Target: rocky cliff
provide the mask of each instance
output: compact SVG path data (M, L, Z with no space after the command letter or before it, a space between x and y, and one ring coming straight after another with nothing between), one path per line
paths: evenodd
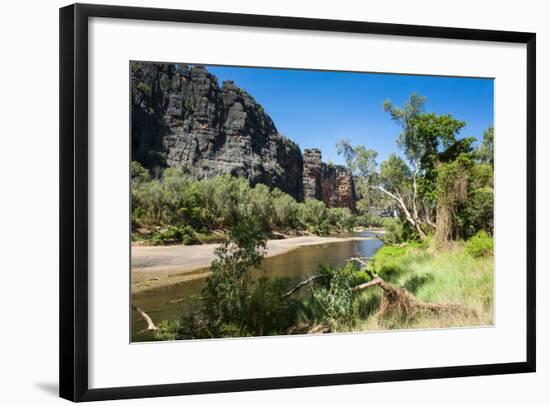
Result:
M204 68L199 66L191 68L184 65L145 63L131 63L132 100L132 158L148 168L183 167L197 178L209 177L228 173L247 178L252 184L261 183L280 189L299 200L303 199L301 177L303 165L301 151L297 145L280 134L271 119L249 94L228 81L220 88L217 79Z
M348 207L354 210L356 199L354 181L351 173L346 167L339 165L325 164L322 160L321 151L315 148L313 149L305 149L303 155L304 168L303 169L303 180L304 196L306 200L312 198L324 201L327 207Z
M305 150L304 159L298 146L278 132L272 120L249 94L235 85L232 81L225 81L220 88L217 78L201 66L190 67L186 65L132 62L130 66L131 73L132 133L132 158L151 170L173 167L182 167L197 179L229 173L233 175L247 178L253 185L259 183L278 188L300 201L306 198L315 198L324 201L328 207L355 207L355 194L352 176L345 167L327 165L321 162L320 150Z

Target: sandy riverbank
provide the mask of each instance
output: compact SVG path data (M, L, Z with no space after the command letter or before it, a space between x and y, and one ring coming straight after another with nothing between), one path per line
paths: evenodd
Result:
M193 279L208 276L210 264L215 257L214 250L220 244L206 244L191 246L180 245L168 246L132 246L132 289L134 293L159 287L187 281ZM348 241L373 239L375 237L341 237L302 236L285 239L267 241L266 257L276 256L304 246L318 245Z

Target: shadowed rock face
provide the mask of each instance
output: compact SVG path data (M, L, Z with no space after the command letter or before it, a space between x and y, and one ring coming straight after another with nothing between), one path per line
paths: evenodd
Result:
M309 163L304 162L299 146L278 132L272 120L248 93L238 87L231 81L225 81L220 88L216 77L200 66L191 67L182 64L138 63L134 62L129 65L131 70L132 136L132 158L153 171L171 167L182 167L197 179L229 174L247 178L252 185L259 183L278 188L300 201L310 196L322 200L330 207L355 207L355 196L352 177L345 167L330 167L322 163L320 151L307 157ZM313 156L318 153L318 160Z
M321 200L325 203L327 207L346 207L354 209L356 200L353 176L346 167L339 165L328 165L322 162L321 151L318 149L305 149L303 156L304 168L303 173L304 195L305 199L316 199Z
M278 188L299 200L303 199L301 176L303 167L301 152L297 145L280 134L271 119L249 94L228 81L220 88L217 79L204 68L199 66L191 68L185 65L145 63L131 63L132 92L132 158L148 169L172 167L183 167L193 176L199 179L228 173L248 179L252 184L261 183Z

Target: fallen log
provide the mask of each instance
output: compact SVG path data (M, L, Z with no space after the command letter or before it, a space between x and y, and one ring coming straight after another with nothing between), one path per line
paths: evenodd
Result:
M370 281L356 286L351 289L352 291L356 291L361 290L368 288L372 286L379 285L385 282L380 278L378 277Z
M370 275L373 280L353 287L351 291L356 291L366 289L374 286L378 286L384 291L383 296L378 313L380 317L391 316L404 319L413 317L420 312L445 313L458 313L475 316L476 312L459 304L443 303L424 302L418 299L410 292L406 289L401 287L395 287L388 283L373 271L367 268L367 263L365 258L355 257L348 260L357 262L364 266L362 269Z

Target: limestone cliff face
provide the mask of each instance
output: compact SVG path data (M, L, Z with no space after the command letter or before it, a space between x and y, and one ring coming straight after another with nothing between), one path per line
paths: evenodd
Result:
M346 207L354 209L356 200L354 181L351 173L346 167L339 165L329 165L322 162L321 150L317 149L305 149L303 156L304 168L303 173L304 195L305 199L316 199L321 200L325 203L327 207Z
M259 183L278 188L300 201L310 197L323 200L328 207L355 207L355 193L352 175L342 166L330 166L321 162L321 153L318 149L304 150L304 157L296 144L279 133L273 121L250 95L230 81L225 81L220 88L217 78L200 66L191 67L182 64L140 63L134 62L130 64L131 90L132 158L151 170L173 167L183 168L196 178L200 179L229 173L233 175L247 178L252 185Z
M280 134L271 119L249 94L228 81L220 88L217 79L204 68L199 66L191 68L184 65L145 63L131 63L132 98L132 158L148 168L183 167L197 179L230 173L234 175L247 178L252 184L261 183L278 188L299 200L303 199L301 175L303 166L301 151L297 145Z

